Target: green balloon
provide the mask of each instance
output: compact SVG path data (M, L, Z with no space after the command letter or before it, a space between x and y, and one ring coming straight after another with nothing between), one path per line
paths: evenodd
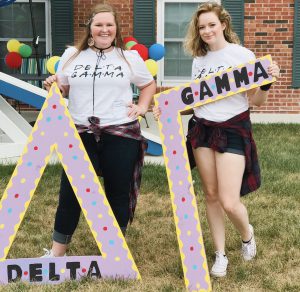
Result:
M30 46L25 44L24 44L19 47L19 51L20 55L24 58L30 57L32 53L32 50Z
M138 44L134 41L130 41L125 44L126 49L129 49L136 44Z

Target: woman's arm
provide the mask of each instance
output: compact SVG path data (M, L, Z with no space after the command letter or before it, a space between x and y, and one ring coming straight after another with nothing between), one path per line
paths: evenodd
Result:
M139 88L140 92L139 98L138 100L138 104L131 103L127 106L129 107L128 116L131 118L136 118L141 115L145 115L148 110L150 104L152 100L153 96L156 92L156 84L154 80L142 88Z
M247 95L249 98L251 105L260 106L265 102L268 96L269 91L263 91L259 88L255 88L248 91L247 90Z

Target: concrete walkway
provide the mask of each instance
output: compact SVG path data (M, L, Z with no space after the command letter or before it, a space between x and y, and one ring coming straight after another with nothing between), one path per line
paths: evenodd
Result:
M300 124L300 114L276 114L272 113L268 114L261 113L254 113L252 114L251 115L251 119L253 123L293 123Z

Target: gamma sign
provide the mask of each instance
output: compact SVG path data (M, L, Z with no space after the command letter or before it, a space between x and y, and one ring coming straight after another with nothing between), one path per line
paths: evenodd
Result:
M189 109L219 100L238 93L270 83L274 82L276 79L268 75L267 69L271 63L271 55L266 56L255 60L197 80L179 87L174 87L155 96L155 104L161 108L161 114L159 122L160 134L163 146L163 152L167 173L177 234L183 269L186 287L189 291L210 291L211 287L199 218L192 182L192 178L186 149L181 117L180 113Z

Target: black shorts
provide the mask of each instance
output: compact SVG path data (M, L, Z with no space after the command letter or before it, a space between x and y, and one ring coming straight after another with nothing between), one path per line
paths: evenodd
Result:
M225 148L225 152L230 153L232 153L245 156L245 152L244 150L245 148L243 138L239 135L228 130L224 130L226 131L227 139L227 147ZM193 153L191 142L187 139L186 144L189 162L192 170L196 165L196 164ZM212 134L213 128L209 127L206 127L206 135L203 142L202 143L201 142L199 147L203 147L210 148L209 143L208 144L209 139ZM196 121L192 118L191 118L188 123L188 131L190 130L196 125Z
M244 148L244 143L243 138L239 135L238 134L227 131L226 130L227 140L227 147L226 147L224 152L232 153L241 155L245 155ZM210 148L208 141L212 132L211 131L207 131L207 134L204 140L202 145L199 146L201 147L205 147Z

